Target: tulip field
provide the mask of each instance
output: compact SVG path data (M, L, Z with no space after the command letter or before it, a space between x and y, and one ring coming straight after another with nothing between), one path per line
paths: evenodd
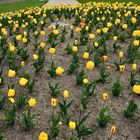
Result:
M46 4L41 7L36 7L28 8L14 12L0 13L0 140L140 140L140 6L131 2L127 3L89 2L84 4L68 5L61 5L53 6Z

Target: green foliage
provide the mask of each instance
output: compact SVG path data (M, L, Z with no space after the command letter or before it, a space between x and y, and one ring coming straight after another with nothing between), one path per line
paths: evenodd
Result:
M114 52L113 50L114 54L115 53L120 49L122 48L120 46L116 44L116 41L113 45Z
M64 120L67 125L69 121L68 110L72 104L74 100L73 100L69 102L65 102L67 101L63 100L63 103L59 103L60 110L60 114L63 119Z
M131 72L130 82L131 86L133 86L137 84L140 84L140 80L136 79L135 77L136 73Z
M85 128L84 123L87 119L90 113L89 113L82 118L80 120L76 127L76 131L79 138L83 137L81 136L86 136L91 134L95 131L91 128L86 127Z
M59 125L58 127L59 123L59 119L60 120L59 116L54 114L54 111L51 117L51 127L50 125L51 135L53 137L55 137L59 134L60 130Z
M32 93L35 85L35 80L31 80L33 81L29 80L27 84L27 86L29 93Z
M61 33L60 39L62 43L63 42L64 42L66 38L65 36L67 33L66 27L64 27Z
M99 114L97 118L97 120L99 124L100 127L105 127L111 120L111 116L110 115L106 115L106 113L107 107L104 107L100 109Z
M72 54L72 46L71 48L70 44L67 44L66 48L63 50L65 50L67 54Z
M6 97L4 95L2 98L1 96L0 103L0 110L3 109L4 106L6 102Z
M2 134L0 132L0 140L3 140L4 138Z
M54 77L56 74L56 68L54 62L52 61L51 65L48 71L47 71L51 77Z
M17 104L18 108L21 108L25 106L26 104L26 95L25 97L24 93L19 93L19 94L16 99L16 106Z
M69 66L68 73L71 74L72 73L80 67L79 63L78 65L79 59L79 55L78 57L77 53L74 53L70 64Z
M114 96L120 96L120 95L122 91L122 85L120 81L120 78L117 78L112 87L112 92Z
M101 62L101 60L98 52L95 52L94 57L94 62L95 66L99 66L99 65Z
M76 79L76 81L77 85L82 85L83 84L83 80L85 77L85 73L83 69L77 74Z
M132 45L131 44L128 48L127 53L128 62L131 63L133 63L136 58L136 54L138 47L136 47Z
M37 62L34 62L33 65L35 68L35 73L37 74L43 69L44 65L45 57L44 50L41 48L40 47L38 54L39 57Z
M135 104L134 100L130 100L129 104L126 110L124 110L124 115L126 118L130 118L133 117L138 108L136 102Z
M31 114L31 112L29 109L27 112L23 113L23 119L22 123L23 127L25 130L25 131L29 131L30 129L34 128L33 118Z
M14 105L11 109L9 109L5 116L5 122L9 125L13 125L15 121L16 113L16 109Z
M51 94L52 97L57 97L60 92L59 87L59 82L57 82L54 86L50 84L52 83L49 82L49 87Z
M106 80L106 79L110 74L107 72L106 71L105 67L103 65L100 70L100 77L97 81L103 82L103 84Z
M92 96L94 92L96 86L96 82L94 81L85 86L85 88L83 90L82 94L81 105L80 106L81 110L86 109L90 99L90 96Z
M20 48L16 48L19 50L17 52L20 56L23 61L26 61L29 57L28 50L26 49Z

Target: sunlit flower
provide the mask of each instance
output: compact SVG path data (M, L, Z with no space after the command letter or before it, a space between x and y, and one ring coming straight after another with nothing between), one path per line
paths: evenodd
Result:
M11 68L8 73L8 77L13 78L11 77L15 77L16 73L15 70L11 70Z
M48 134L44 132L41 132L39 136L38 140L48 140Z
M86 64L86 68L89 70L92 70L94 67L94 62L90 61L89 60Z
M69 96L69 91L68 90L64 90L63 95L66 100Z
M28 102L28 103L30 107L34 107L37 103L36 99L34 98L30 98Z
M25 86L28 82L28 79L24 78L20 78L19 83L21 86Z
M63 74L64 70L62 67L57 67L56 72L56 74L60 76L61 75Z
M140 95L140 85L134 85L133 88L133 92L136 94Z
M51 100L51 104L54 108L57 104L57 99L56 98L52 98Z
M76 122L72 121L70 121L69 124L69 128L73 130L76 128Z

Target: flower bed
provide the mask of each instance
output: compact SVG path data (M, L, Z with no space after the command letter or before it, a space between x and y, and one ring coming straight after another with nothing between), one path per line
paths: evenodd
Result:
M1 14L0 21L0 140L4 138L10 140L20 139L27 140L37 139L41 140L56 139L60 140L65 139L70 140L87 139L91 140L96 139L102 140L107 139L140 139L139 131L140 125L139 113L140 101L140 68L139 51L140 45L139 14L140 16L139 6L132 3L125 4L121 3L88 3L83 5L80 4L72 6L66 6L62 5L54 7L46 5L42 8L29 8L14 13ZM53 22L69 23L68 26L60 25L51 26Z

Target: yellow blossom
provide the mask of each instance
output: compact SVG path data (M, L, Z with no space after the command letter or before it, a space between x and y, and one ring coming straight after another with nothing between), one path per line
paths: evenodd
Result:
M38 54L33 54L33 58L34 60L38 60Z
M84 52L83 57L84 59L88 59L89 57L89 53L88 52Z
M109 96L108 93L103 93L102 97L103 95L103 100L108 100Z
M52 98L51 100L51 104L54 108L57 104L57 99L56 98Z
M19 83L21 86L25 86L28 82L28 79L24 78L20 78Z
M66 100L69 96L69 91L68 90L64 90L63 95Z
M88 84L89 82L90 81L86 78L84 78L83 81L84 84Z
M15 96L15 90L10 88L8 91L8 97L12 97Z
M48 140L48 134L44 132L41 132L39 136L38 140Z
M56 51L56 49L54 48L49 48L49 52L51 55L55 53Z
M72 121L70 121L69 124L69 128L73 130L76 128L76 122Z
M8 73L8 77L13 78L11 77L15 77L16 73L15 70L11 70L11 68Z
M137 64L133 64L131 65L132 69L132 70L136 71L137 69Z
M57 75L60 76L63 74L64 70L62 67L57 67L56 72Z
M140 85L134 85L133 87L133 91L135 94L140 95Z
M113 125L111 128L111 134L114 134L116 131L116 125Z
M121 50L119 53L119 58L122 58L123 56L123 52Z
M94 62L90 61L89 60L86 64L86 68L89 70L92 70L94 67Z
M28 101L28 103L30 107L34 107L37 103L36 99L34 98L30 98Z
M8 98L11 103L14 103L15 102L14 98Z
M139 44L139 40L134 40L133 43L134 46L139 46L140 42Z
M78 47L77 46L73 46L72 49L73 52L77 52L78 51Z

